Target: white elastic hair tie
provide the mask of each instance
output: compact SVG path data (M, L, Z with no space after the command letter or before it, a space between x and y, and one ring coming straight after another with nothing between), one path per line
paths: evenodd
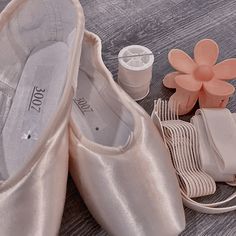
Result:
M197 202L191 198L209 195L214 193L216 189L215 180L202 169L199 151L199 142L196 130L193 124L179 120L177 116L178 115L171 114L173 110L176 113L176 107L169 108L167 101L163 101L160 99L154 103L154 109L152 115L152 119L164 138L164 140L170 151L174 167L179 178L180 186L184 204L190 208L203 213L213 214L217 214L226 212L236 210L236 206L220 207L236 198L236 193L234 193L226 199L215 203L206 204ZM234 182L230 185L234 186Z

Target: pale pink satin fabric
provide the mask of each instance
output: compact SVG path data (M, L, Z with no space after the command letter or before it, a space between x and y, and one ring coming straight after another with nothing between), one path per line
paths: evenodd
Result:
M69 61L67 73L67 78L66 85L56 112L44 133L38 142L36 147L31 155L30 162L20 171L15 175L0 184L0 235L5 236L48 236L57 235L60 226L65 198L67 177L68 173L68 120L70 115L71 103L73 96L73 89L76 85L76 80L78 72L81 48L81 42L83 37L84 27L84 18L82 8L77 0L72 0L77 13L77 23L74 42ZM6 24L17 11L18 7L24 7L23 4L28 0L13 0L3 11L0 16L0 30Z
M82 195L89 209L95 218L110 235L123 236L172 236L177 235L185 228L185 221L184 212L177 180L171 161L169 153L165 146L161 137L147 113L122 90L115 83L110 73L106 68L101 57L101 43L99 38L94 34L86 32L83 43L81 62L83 70L90 66L90 76L99 74L104 77L104 85L109 86L109 90L117 96L117 100L132 113L134 122L134 131L129 143L123 147L116 147L104 146L87 139L81 132L78 127L75 113L71 115L70 148L70 171L76 184Z

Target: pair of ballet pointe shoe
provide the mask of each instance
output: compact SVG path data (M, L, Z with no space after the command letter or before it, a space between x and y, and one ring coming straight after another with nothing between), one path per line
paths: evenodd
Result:
M77 0L12 0L0 15L0 119L0 216L0 235L9 236L52 236L58 234L65 200L67 177L69 169L78 188L91 213L110 235L143 236L175 236L185 228L184 212L178 184L169 153L160 135L146 112L127 95L114 81L110 73L106 68L101 57L101 41L96 35L84 30L84 18L82 8Z

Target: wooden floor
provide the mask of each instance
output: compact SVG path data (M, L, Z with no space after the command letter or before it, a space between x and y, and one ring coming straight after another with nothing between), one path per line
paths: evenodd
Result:
M140 104L150 113L153 107L153 100L159 98L169 98L173 91L167 89L162 86L162 77L172 69L167 60L167 54L171 48L180 48L192 55L194 45L199 40L205 38L211 38L217 41L221 49L219 61L231 57L236 57L236 0L150 0L146 1L142 0L82 0L81 3L84 8L86 19L86 28L96 33L102 38L103 46L103 57L106 65L113 74L115 79L117 76L117 60L113 59L123 47L132 44L138 44L146 46L152 50L155 56L155 61L153 71L153 76L150 94ZM71 179L69 177L68 184L68 191L64 215L61 228L60 235L97 236L101 235L103 236L107 235L95 221L89 213L82 200ZM236 236L236 213L234 212L221 215L205 215L186 209L187 225L185 232L181 235L198 236ZM225 185L221 185L218 189L214 199L221 199L231 193L233 189ZM229 103L229 107L232 112L236 112L236 96L234 96ZM188 120L190 116L183 117Z
M140 103L149 114L152 110L153 104L153 100L159 98L169 98L173 91L168 90L162 86L162 77L172 69L167 60L167 54L170 49L175 48L179 48L184 50L191 55L194 46L197 41L203 38L211 38L217 41L221 49L219 61L229 57L236 57L236 0L131 0L81 0L81 3L84 8L86 19L86 27L100 36L103 42L103 56L105 63L116 79L117 73L117 60L114 60L121 48L131 44L138 44L146 46L152 50L155 56L155 60L150 94ZM98 225L90 214L83 202L70 177L69 179L65 209L60 232L60 236L107 236L106 232ZM186 209L187 226L185 231L181 234L184 236L236 236L236 212L219 215L205 215ZM221 199L232 193L233 189L225 185L220 185L215 196L207 199L206 201ZM233 96L229 103L229 107L232 112L236 112L236 96ZM0 0L0 10L10 1L8 0ZM190 116L183 117L188 120Z

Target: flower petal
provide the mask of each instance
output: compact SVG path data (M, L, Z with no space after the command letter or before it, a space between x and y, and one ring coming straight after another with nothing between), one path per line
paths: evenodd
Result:
M175 80L174 80L176 76L182 74L178 72L172 72L170 73L169 73L164 77L163 82L164 86L168 88L172 88L172 89L176 88Z
M206 94L209 95L217 97L225 97L230 96L234 93L235 89L234 86L227 82L215 79L210 80L212 81L204 82L203 84L203 88Z
M195 62L199 65L207 65L212 66L216 63L219 53L219 48L216 42L210 39L203 39L197 43L194 49L194 56Z
M224 60L223 62L216 64L213 68L214 73L216 78L224 80L228 80L232 79L236 77L236 60L235 58L231 58L231 59Z
M202 82L194 79L195 78L191 75L179 75L175 77L175 82L177 86L177 87L181 87L181 88L186 90L187 91L192 92L196 92L200 90L202 86Z
M187 55L184 51L177 49L173 49L169 52L168 57L168 59L171 65L177 70L184 73L189 73L193 72L193 71L196 67L197 66L195 62L193 61L191 57Z

